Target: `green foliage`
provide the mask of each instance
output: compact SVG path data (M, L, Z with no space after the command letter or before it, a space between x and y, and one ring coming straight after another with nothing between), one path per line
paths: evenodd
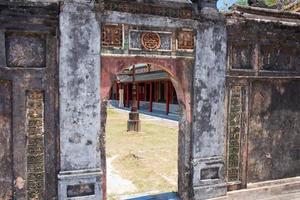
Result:
M264 0L264 4L268 6L273 6L277 4L277 0Z
M236 4L244 6L248 6L248 1L246 0L237 0Z

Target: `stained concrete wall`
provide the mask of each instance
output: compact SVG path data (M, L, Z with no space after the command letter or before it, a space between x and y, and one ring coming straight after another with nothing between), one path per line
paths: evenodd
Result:
M52 4L41 6L32 3L24 2L12 3L9 1L0 1L0 61L0 163L0 199L28 199L34 195L38 197L42 196L46 199L53 199L57 197L57 144L58 104L56 100L58 99L57 50L58 39L57 35L58 13L59 9L57 4ZM43 190L44 185L47 185L47 190ZM33 97L33 93L38 94ZM33 99L37 100L35 102L31 101ZM33 111L32 106L36 106ZM42 112L46 113L44 116Z
M91 194L88 196L79 198L92 200L101 198L101 167L99 142L100 132L100 33L100 27L96 19L95 13L92 11L93 5L78 2L73 4L72 2L63 4L60 16L60 61L59 70L60 84L60 150L61 160L59 178L59 199L75 199L84 194ZM82 184L85 184L85 191L78 190Z
M224 142L225 138L224 131L224 93L225 89L224 85L225 79L226 53L226 31L224 23L221 18L217 21L208 21L200 25L197 34L197 43L196 62L194 72L193 105L193 117L192 140L192 161L193 169L192 173L193 195L194 200L205 199L217 196L225 195L227 190L224 178Z
M300 176L300 133L299 135L300 125L298 122L300 121L300 81L296 80L279 80L275 81L254 81L252 84L252 90L250 100L251 103L250 108L249 135L249 149L248 164L248 181L253 182L270 180L298 176Z

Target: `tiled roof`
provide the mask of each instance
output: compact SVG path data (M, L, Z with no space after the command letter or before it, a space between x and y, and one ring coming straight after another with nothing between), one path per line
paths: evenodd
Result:
M136 74L135 78L136 82L150 81L157 80L164 80L169 79L169 75L166 72L162 71L153 71L155 72L150 72L146 73ZM124 75L118 75L118 77L119 81L123 83L124 82L132 82L132 76Z
M285 7L284 6L284 10L289 11L300 12L300 0L296 0L295 2L291 3Z

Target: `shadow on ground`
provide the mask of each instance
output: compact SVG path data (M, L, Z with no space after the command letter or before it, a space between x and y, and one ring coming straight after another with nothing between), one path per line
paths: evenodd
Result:
M168 193L164 193L153 195L141 195L133 197L128 197L121 200L180 200L177 196L177 194L172 192Z
M179 119L179 118L178 114L172 113L168 113L170 114L166 115L166 112L159 110L152 109L154 110L151 112L148 111L148 109L140 109L137 111L141 114L149 115L150 116L157 117L165 119L173 120L174 121L178 121ZM130 108L124 107L120 107L114 103L113 102L109 102L109 106L113 107L113 108L122 110L129 111L132 109Z

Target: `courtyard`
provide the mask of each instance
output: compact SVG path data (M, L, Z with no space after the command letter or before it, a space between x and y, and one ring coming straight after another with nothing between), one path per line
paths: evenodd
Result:
M145 193L152 194L177 191L177 179L178 145L178 122L144 115L140 115L142 130L140 133L134 132L127 132L127 126L128 112L112 108L107 108L107 127L106 131L107 179L108 199L112 200L119 199L125 196Z

